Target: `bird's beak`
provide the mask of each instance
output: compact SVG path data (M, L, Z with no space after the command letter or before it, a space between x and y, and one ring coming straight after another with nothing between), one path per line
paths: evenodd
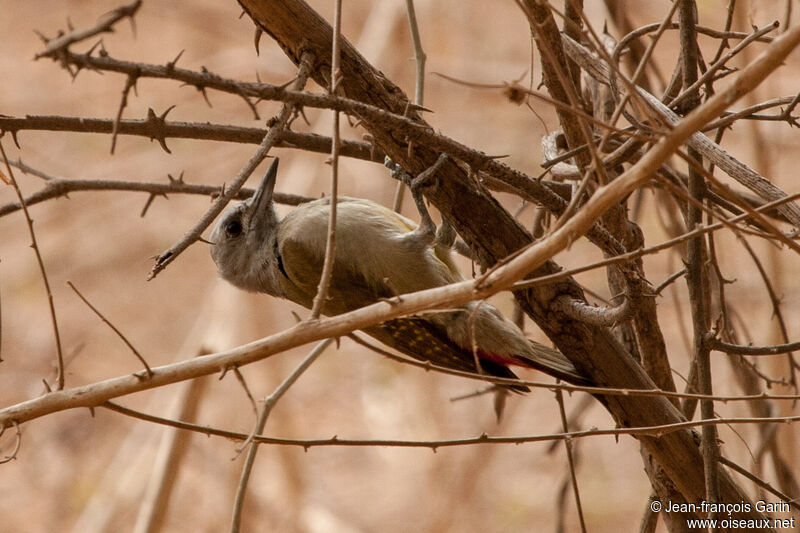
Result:
M272 203L273 192L275 187L279 158L276 157L266 173L262 181L252 198L252 211L255 219L265 214Z

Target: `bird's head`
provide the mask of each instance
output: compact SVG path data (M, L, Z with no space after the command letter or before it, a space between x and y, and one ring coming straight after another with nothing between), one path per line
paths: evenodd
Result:
M211 237L211 255L222 277L236 286L252 291L262 290L264 270L273 252L278 220L273 201L273 194L279 161L276 157L253 196L225 211L212 232Z

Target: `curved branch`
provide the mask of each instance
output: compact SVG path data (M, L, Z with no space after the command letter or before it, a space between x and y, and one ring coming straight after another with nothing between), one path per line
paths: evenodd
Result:
M630 300L626 298L622 304L614 307L604 307L592 305L585 302L566 295L562 295L557 297L554 303L556 308L573 318L580 321L594 325L612 327L630 318L632 311Z
M757 346L747 345L749 346L728 343L716 338L711 338L709 341L711 349L734 355L763 356L784 354L800 350L800 341L782 344L766 346Z

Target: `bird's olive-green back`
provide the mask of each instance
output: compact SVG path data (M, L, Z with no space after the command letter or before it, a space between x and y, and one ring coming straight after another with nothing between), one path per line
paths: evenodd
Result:
M328 302L322 310L327 314L337 314L359 308L384 298L452 283L463 279L447 254L436 253L431 245L410 237L415 227L413 222L374 202L344 197L337 202L336 251ZM321 199L300 206L292 211L282 220L278 232L278 251L281 269L286 281L286 295L290 299L309 308L316 293L324 260L330 207L330 199Z

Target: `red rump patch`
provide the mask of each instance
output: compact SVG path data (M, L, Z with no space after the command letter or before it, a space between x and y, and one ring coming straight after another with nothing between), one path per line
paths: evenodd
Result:
M477 354L480 359L489 361L507 366L512 365L527 367L531 368L523 359L512 356L508 356L486 352L482 350L477 350Z

